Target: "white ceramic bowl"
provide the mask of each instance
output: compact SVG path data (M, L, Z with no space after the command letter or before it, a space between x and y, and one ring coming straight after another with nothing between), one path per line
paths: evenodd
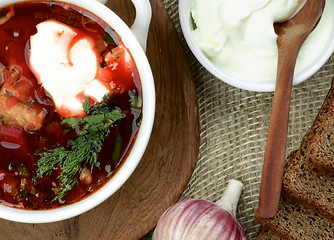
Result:
M269 92L274 91L275 87L275 77L271 81L267 83L255 82L246 82L241 79L231 75L223 69L219 68L209 60L201 50L194 38L192 32L194 29L193 23L191 15L191 0L184 0L179 2L179 14L182 31L184 35L186 41L190 49L199 62L212 74L219 79L224 82L238 88L246 90L261 92ZM333 23L329 37L323 46L321 46L322 51L319 51L317 56L312 61L312 63L305 67L300 71L295 73L293 84L294 86L304 81L310 77L320 69L334 52L334 25ZM333 0L330 0L326 2L329 3L329 7L334 7ZM334 22L334 16L332 16L332 22Z
M0 205L0 217L9 220L28 223L41 223L52 222L62 220L76 216L93 208L108 198L120 188L133 172L140 161L148 143L153 125L155 110L155 90L152 72L144 51L146 44L147 33L151 17L151 8L148 0L133 0L137 14L134 24L131 29L114 13L108 8L102 4L94 0L60 0L60 2L66 2L80 7L89 11L99 17L111 27L120 37L131 53L137 66L141 81L142 86L143 108L143 116L141 126L138 133L137 138L130 153L122 166L118 169L116 174L99 190L88 197L76 203L60 208L56 209L36 211L16 209L2 205ZM0 7L16 2L30 1L28 0L1 0Z

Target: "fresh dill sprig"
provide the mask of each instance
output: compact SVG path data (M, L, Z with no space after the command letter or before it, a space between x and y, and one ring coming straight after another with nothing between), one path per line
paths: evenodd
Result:
M60 147L38 154L42 156L37 163L36 178L41 178L46 175L50 175L54 168L61 168L61 174L59 177L60 187L60 191L53 200L61 199L71 190L74 185L78 183L78 175L80 174L83 167L89 165L92 171L94 167L99 168L98 156L102 148L103 142L108 136L111 128L115 121L122 119L124 116L119 109L111 110L110 106L106 103L95 105L88 104L90 99L86 98L83 107L87 115L87 116L81 119L77 118L66 118L60 123L63 125L67 125L73 129L80 129L78 133L78 137L74 140L69 141L67 147Z
M130 99L129 99L131 107L134 108L139 108L140 106L139 107L139 102L138 97L135 91L129 91L129 93Z

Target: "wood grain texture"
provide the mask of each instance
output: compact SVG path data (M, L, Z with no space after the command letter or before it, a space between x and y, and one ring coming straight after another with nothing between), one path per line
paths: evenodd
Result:
M258 212L260 218L270 218L274 217L277 211L280 198L282 183L286 145L290 107L290 102L292 85L296 61L300 49L307 37L315 27L321 17L325 4L325 0L314 0L312 1L307 1L301 10L292 18L285 22L275 25L275 30L278 35L277 43L278 47L278 54L277 73L275 91L273 100L271 116L268 133L261 181Z
M86 213L68 220L47 224L28 224L16 223L0 219L0 240L15 240L19 239L32 240L39 240L52 239L59 240L68 239L72 240L123 239L129 240L140 238L154 227L164 210L177 201L189 181L196 164L199 146L199 121L197 99L191 73L180 41L176 31L167 13L160 0L151 0L152 10L152 22L149 34L147 53L152 69L155 80L156 90L156 115L152 135L145 155L134 173L121 189L99 206ZM130 0L112 0L107 4L129 24L134 19L134 9Z

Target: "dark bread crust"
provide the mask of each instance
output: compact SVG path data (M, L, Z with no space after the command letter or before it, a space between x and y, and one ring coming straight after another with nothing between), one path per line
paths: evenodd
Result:
M257 239L258 240L274 239L297 240L323 239L324 240L334 239L334 223L332 223L327 219L320 216L310 209L296 203L293 203L283 198L282 198L280 202L278 211L275 217L270 219L263 219L258 216L258 211L256 211L255 216L256 220L267 230L261 230ZM291 152L287 158L288 166L300 155L300 150ZM269 238L274 237L276 238Z
M282 193L284 197L292 201L303 205L311 209L334 222L334 178L326 176L319 176L309 169L307 161L310 145L316 135L321 131L323 122L330 119L334 110L334 93L333 82L332 86L312 126L305 136L299 149L290 160L286 167L283 178L283 184Z
M309 168L317 174L320 175L324 175L334 177L334 114L332 117L325 121L322 126L312 140L309 147L308 155L306 160Z
M334 97L333 82L330 90L326 97L326 99L320 111L314 124L316 124L317 128L308 145L308 149L306 161L310 169L317 174L329 176L334 177L334 153L333 149L334 145Z
M279 205L278 211L275 217L270 219L262 219L258 217L258 213L256 210L255 217L256 219L262 226L281 238L287 240L330 240L334 239L334 224L327 219L322 217L314 212L310 209L306 208L299 204L290 202L283 198L282 198Z
M326 176L323 177L315 175L314 173L309 170L305 161L305 156L298 151L295 157L291 162L287 168L284 175L283 182L283 188L282 195L289 200L300 204L306 207L311 209L326 218L334 222L334 179L330 177Z
M283 239L279 237L269 230L264 228L265 227L260 227L256 240L279 240Z

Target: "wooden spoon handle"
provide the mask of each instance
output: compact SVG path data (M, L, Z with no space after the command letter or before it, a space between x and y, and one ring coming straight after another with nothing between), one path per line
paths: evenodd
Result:
M293 78L296 59L300 47L295 44L291 39L286 39L282 37L278 37L278 44L279 47L276 84L269 127L265 152L260 190L258 214L259 218L269 218L274 217L277 211L280 198L283 174L287 135L290 104L290 98Z

